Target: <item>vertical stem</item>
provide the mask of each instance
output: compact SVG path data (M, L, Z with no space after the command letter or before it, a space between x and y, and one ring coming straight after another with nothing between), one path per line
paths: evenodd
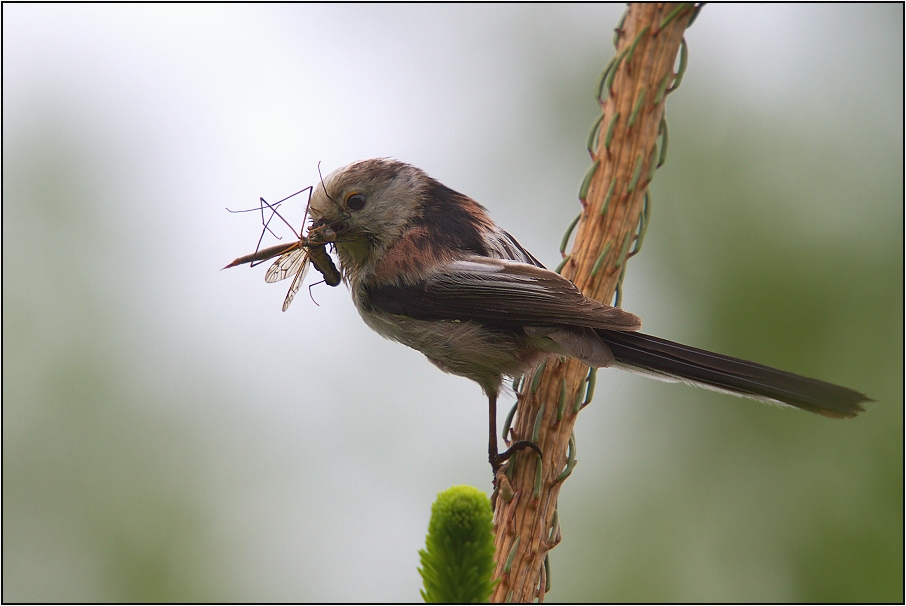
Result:
M643 202L658 154L654 153L667 95L658 93L666 79L675 80L673 69L686 25L697 10L695 5L632 3L618 30L617 60L602 83L601 100L603 117L595 126L607 126L606 142L592 150L594 163L598 164L588 185L575 243L561 272L589 296L605 303L611 303L622 272L618 265L626 263L624 248L635 235L643 206ZM567 463L567 449L577 416L576 408L557 406L565 392L568 403L584 397L589 368L575 360L549 359L537 390L525 390L519 399L514 431L518 439L530 439L537 429L537 442L544 454L539 492L537 488L537 453L525 449L513 457L500 473L514 465L509 480L516 498L497 501L495 517L497 576L500 580L491 598L491 602L530 602L544 595L543 565L548 552L560 541L559 533L551 530L562 479L558 479ZM535 427L539 413L542 423Z

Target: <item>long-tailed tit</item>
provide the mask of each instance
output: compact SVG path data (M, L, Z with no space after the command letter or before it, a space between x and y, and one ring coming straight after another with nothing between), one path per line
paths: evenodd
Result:
M332 229L336 236L336 251L355 305L365 322L380 335L417 349L441 370L475 380L488 396L490 421L489 459L495 471L517 449L535 445L521 441L500 455L496 444L496 400L505 376L521 376L551 355L572 356L593 367L614 366L673 381L679 381L740 396L793 406L829 417L850 418L864 410L861 403L870 399L854 390L640 333L641 321L637 316L586 297L568 280L547 269L504 230L493 222L481 204L443 185L416 167L391 159L370 159L350 164L331 173L315 189L309 202L314 229Z

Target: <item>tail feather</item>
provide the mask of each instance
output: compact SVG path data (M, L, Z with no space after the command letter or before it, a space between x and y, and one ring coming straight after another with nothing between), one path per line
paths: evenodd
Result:
M677 380L736 395L786 404L832 418L851 418L864 411L862 403L871 400L863 394L847 388L747 361L687 346L641 333L598 330L599 335L612 351L617 365L669 380Z

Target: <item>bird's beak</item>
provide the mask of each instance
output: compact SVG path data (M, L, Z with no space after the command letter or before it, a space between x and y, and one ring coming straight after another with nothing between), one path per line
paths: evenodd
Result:
M338 230L342 229L342 225L338 225L338 221L331 221L322 217L312 222L308 232L310 238L325 243L332 243L336 242Z

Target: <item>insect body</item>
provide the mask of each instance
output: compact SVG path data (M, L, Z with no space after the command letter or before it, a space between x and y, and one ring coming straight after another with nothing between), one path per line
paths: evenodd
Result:
M335 287L340 283L342 277L341 274L334 264L332 259L327 253L325 244L310 246L308 250L311 262L324 278L325 282L330 286Z
M275 283L293 275L293 279L281 310L287 310L305 278L311 264L322 274L326 283L331 286L338 286L342 277L326 250L326 244L333 242L337 236L327 225L309 231L308 237L293 233L299 238L293 242L272 246L238 258L227 265L224 269L247 263L253 266L278 256L265 275L266 283ZM252 210L262 210L262 222L265 230L270 231L268 226L270 218L266 223L263 219L263 213L265 205L272 210L271 219L275 214L286 222L276 209L285 199L273 205L269 204L262 198L260 207Z

